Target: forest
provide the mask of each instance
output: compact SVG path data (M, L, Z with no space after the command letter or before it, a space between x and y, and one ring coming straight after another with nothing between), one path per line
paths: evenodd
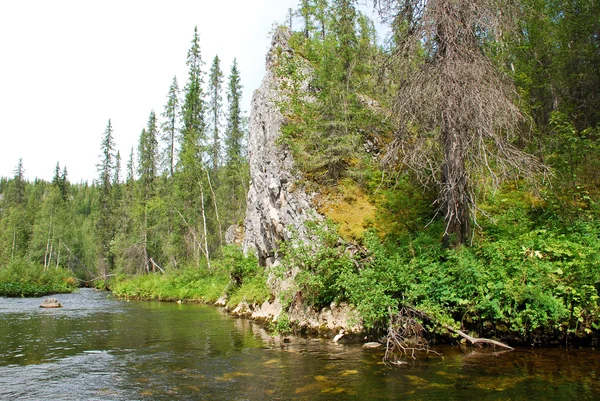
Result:
M442 333L449 325L509 341L541 344L594 339L600 326L600 34L600 2L591 0L374 0L369 2L391 34L380 39L373 21L360 11L356 0L301 0L282 24L290 33L290 52L281 52L276 73L284 78L286 98L278 105L285 119L279 145L291 150L301 186L315 195L317 211L326 218L307 224L311 242L295 239L278 245L279 264L271 269L260 265L254 255L243 255L237 237L227 246L225 237L243 226L250 175L247 150L247 121L241 101L240 71L234 60L226 84L218 55L205 72L198 33L195 29L187 57L188 76L182 89L174 77L161 114L151 111L136 149L131 149L125 163L116 147L110 119L101 137L96 180L92 183L69 183L67 169L57 164L52 182L24 180L26 166L19 161L12 177L0 178L0 296L29 296L68 291L84 285L110 289L117 295L129 298L213 302L225 294L230 305L280 298L285 309L274 329L287 330L294 325L284 312L299 295L306 307L320 309L336 301L356 305L366 331L379 333L408 317L430 333ZM293 290L273 295L267 278L297 270Z

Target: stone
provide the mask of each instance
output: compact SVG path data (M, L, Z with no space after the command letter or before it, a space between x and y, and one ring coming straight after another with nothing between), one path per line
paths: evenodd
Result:
M225 233L225 241L227 245L234 245L241 246L243 241L243 227L239 225L230 225L227 229Z
M297 184L300 178L299 173L295 171L291 151L283 144L278 142L285 119L280 110L280 103L286 99L286 91L282 82L287 78L278 76L276 69L281 57L294 56L288 44L291 33L286 27L280 27L274 34L271 47L266 59L266 74L259 89L255 91L252 99L249 126L248 151L251 181L247 198L247 209L244 230L243 251L247 254L251 252L256 253L261 266L271 267L277 260L276 251L280 241L289 240L295 232L301 239L307 237L304 224L307 220L320 219L318 213L310 206L312 196ZM300 88L308 94L308 78ZM308 66L306 76L310 75Z
M61 303L55 298L46 298L48 299L44 300L40 306L42 308L61 308L63 307Z

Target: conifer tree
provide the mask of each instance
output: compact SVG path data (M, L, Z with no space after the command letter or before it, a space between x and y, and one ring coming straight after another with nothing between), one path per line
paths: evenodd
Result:
M220 163L220 128L222 113L222 95L221 95L223 80L223 73L220 67L220 60L218 56L215 57L209 73L209 104L210 120L213 134L211 147L212 167L213 171L216 171Z
M332 5L333 9L334 19L332 28L337 38L338 44L338 55L341 60L343 69L346 75L344 79L346 83L349 81L350 68L354 58L357 44L356 27L356 22L357 14L355 4L357 0L334 0Z
M52 181L53 186L59 191L63 200L66 201L68 200L68 186L66 165L61 173L59 162L57 162L54 175Z
M24 170L22 158L19 158L18 164L13 172L13 177L11 189L9 198L12 203L18 205L24 205L25 201L25 170Z
M67 168L65 165L61 174L60 180L61 186L60 184L61 193L63 197L63 200L67 201L69 198L69 190L70 184L68 180Z
M188 53L187 64L189 68L188 79L185 88L185 96L182 108L182 117L183 121L181 150L179 154L177 182L177 213L180 218L180 231L185 258L194 258L197 262L202 252L208 258L207 238L208 234L204 192L205 175L203 171L203 165L206 147L205 106L202 89L203 79L202 63L198 32L196 26L191 47ZM197 232L201 223L203 234ZM186 216L181 212L186 210ZM204 241L199 240L204 236Z
M205 118L205 106L204 95L202 86L204 82L204 72L201 70L204 64L202 60L199 35L195 26L191 49L189 49L186 63L189 69L188 77L188 81L185 87L185 94L184 103L182 108L183 126L183 142L182 151L190 151L189 147L194 147L199 144L206 145Z
M162 124L162 134L161 138L164 142L165 146L165 154L164 158L166 170L169 172L169 177L173 178L176 159L176 146L178 131L178 117L180 113L179 89L176 76L174 76L167 97L167 103L162 114L164 121Z
M287 24L291 32L293 29L293 19L294 11L292 8L288 8L287 19Z
M304 23L303 31L305 38L309 39L310 33L313 29L312 16L314 13L314 7L311 0L300 0L300 4L299 6L298 13L302 19Z
M321 33L321 39L324 40L326 33L326 28L328 16L328 0L314 0L314 16L316 21L318 22Z
M226 162L228 166L236 165L241 161L242 157L243 126L241 104L242 88L240 76L236 59L234 59L229 76L227 97L228 101L228 111L225 143L226 147Z
M138 154L139 159L138 164L139 181L140 181L143 193L143 198L147 200L152 194L154 190L154 180L157 175L158 155L158 146L157 135L158 133L156 116L154 111L152 111L149 116L146 128L142 130L139 141Z
M408 58L416 67L398 89L396 96L396 110L400 128L395 144L404 162L420 175L419 179L427 185L436 187L438 192L436 203L445 223L444 244L449 245L462 245L469 240L476 207L476 189L486 181L497 186L501 179L519 174L531 176L543 170L540 162L513 145L514 134L518 132L517 126L522 117L515 103L516 94L513 85L491 61L486 51L484 34L501 38L503 29L510 30L513 22L508 2L493 0L441 0L424 2L420 0L378 0L379 4L399 22L395 25L400 42L397 52ZM430 145L437 141L437 147Z
M228 220L228 224L233 224L238 222L242 217L244 212L246 188L245 187L249 179L248 176L247 165L244 161L243 142L245 130L244 125L244 120L241 108L242 86L240 82L240 74L236 59L234 59L229 75L227 93L228 106L226 132L225 145L225 182L222 199L226 199L225 204L226 211L225 215Z
M109 120L101 143L101 162L97 165L99 176L97 182L99 199L97 224L96 225L99 248L99 273L105 277L113 266L113 262L110 250L110 243L114 234L113 219L114 211L113 202L112 179L114 174L115 158L115 145L113 137L113 130L110 118Z
M132 146L130 153L126 168L127 168L127 172L126 181L127 185L135 180L135 175L134 154L134 150Z

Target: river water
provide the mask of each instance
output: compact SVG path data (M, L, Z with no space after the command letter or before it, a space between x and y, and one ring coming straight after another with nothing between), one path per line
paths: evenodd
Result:
M593 349L576 350L525 348L510 352L496 353L451 347L438 348L445 358L422 356L406 365L390 366L381 363L382 350L366 350L355 344L334 343L328 339L271 338L260 326L246 320L229 318L218 308L203 305L147 302L126 302L114 299L107 293L82 288L78 293L57 296L65 308L51 310L38 308L43 298L17 299L0 298L0 400L353 400L510 400L573 400L600 399L600 354Z

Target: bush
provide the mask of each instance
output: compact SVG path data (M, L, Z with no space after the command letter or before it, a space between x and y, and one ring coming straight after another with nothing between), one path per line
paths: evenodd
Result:
M0 269L0 296L15 297L37 297L52 294L73 292L77 287L77 282L70 272L61 268L51 268L45 269L41 266L27 261L23 259L15 259L6 266Z

